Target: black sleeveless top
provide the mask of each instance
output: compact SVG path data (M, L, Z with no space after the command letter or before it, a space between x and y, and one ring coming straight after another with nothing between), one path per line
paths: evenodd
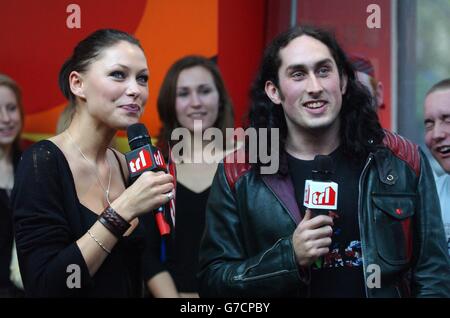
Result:
M152 276L157 274L162 271L169 271L174 281L179 292L198 292L198 284L196 276L198 271L198 258L200 241L202 236L205 225L205 210L210 188L198 193L192 191L179 182L177 182L176 191L176 208L175 227L169 236L162 239L153 229L152 242L152 258L149 269ZM152 228L156 228L156 223L152 220Z

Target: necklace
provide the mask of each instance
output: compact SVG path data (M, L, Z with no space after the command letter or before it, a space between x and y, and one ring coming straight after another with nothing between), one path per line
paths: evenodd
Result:
M111 180L111 166L108 160L107 155L105 158L108 165L109 170L109 174L108 187L105 189L102 182L97 170L95 164L89 160L87 158L81 150L77 143L74 140L68 130L66 130L67 133L72 142L76 147L83 158L92 166L101 187L105 193L106 202L110 205L111 205L111 203L109 199L109 195Z

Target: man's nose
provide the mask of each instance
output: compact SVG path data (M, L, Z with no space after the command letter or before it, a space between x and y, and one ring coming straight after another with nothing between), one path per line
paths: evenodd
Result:
M437 141L441 140L445 138L446 134L445 128L443 127L442 123L436 122L433 128L432 132L432 136L433 140Z
M320 95L320 94L323 90L319 80L318 79L315 74L310 74L310 75L307 81L307 86L306 91L307 89L308 94L313 95Z

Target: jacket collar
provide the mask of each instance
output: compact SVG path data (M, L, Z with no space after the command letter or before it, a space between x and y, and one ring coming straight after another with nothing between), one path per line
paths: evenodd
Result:
M393 161L392 163L393 156L389 154L390 150L385 147L381 147L372 154L375 160L374 160L377 168L379 180L383 183L389 185L395 184L398 178L398 173L394 170L393 165Z
M284 151L280 153L280 164L278 172L279 173L267 175L261 175L262 180L273 193L282 204L285 208L295 223L299 224L302 218L300 212L297 202L295 198L295 192L292 180L289 174L287 154Z

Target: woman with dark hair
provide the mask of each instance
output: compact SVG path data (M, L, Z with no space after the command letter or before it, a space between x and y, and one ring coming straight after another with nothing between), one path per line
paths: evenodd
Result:
M217 151L213 156L219 159L226 150L225 129L233 127L233 111L230 99L219 71L214 62L202 56L186 56L175 62L170 68L163 81L158 98L158 111L163 124L159 137L158 143L167 156L168 145L175 146L183 145L183 155L181 160L177 160L176 213L175 234L168 239L165 246L167 259L161 263L159 249L161 239L155 235L154 242L154 260L152 268L154 275L149 284L152 294L156 297L197 297L198 287L196 276L198 265L198 251L200 239L204 228L205 207L213 177L217 168L217 163L212 160L205 160L204 153L206 145L212 146L210 140L203 140L202 136L204 131L209 128L218 128L224 138L212 141ZM181 141L172 140L172 133L180 129L186 133ZM202 158L200 162L196 162L194 158ZM197 149L194 144L200 145Z
M67 129L52 138L38 142L25 152L17 170L17 177L12 196L19 263L23 277L26 295L36 297L68 297L72 296L93 297L139 297L143 295L143 287L148 278L148 227L144 225L147 213L171 200L173 185L171 176L162 172L146 172L130 186L124 156L108 146L118 130L124 130L130 125L138 122L148 97L148 70L146 58L138 41L130 35L119 30L105 29L94 32L76 46L71 57L65 62L60 72L59 81L60 88L74 110L72 121Z
M232 103L217 65L212 60L202 56L193 55L184 57L173 64L168 71L163 81L159 94L157 104L158 112L163 125L159 135L158 144L167 155L167 144L173 145L175 142L171 140L171 135L174 130L179 127L184 127L193 132L193 120L187 120L185 124L182 116L181 118L181 101L192 98L187 89L178 88L180 74L184 76L188 82L191 80L190 72L200 71L204 75L208 74L209 83L213 90L206 86L202 87L198 86L200 95L217 97L219 100L214 103L214 107L219 106L216 110L217 114L208 113L207 122L201 115L198 120L202 120L203 130L212 127L219 128L225 137L227 128L233 128L233 122L234 120ZM192 70L187 71L182 74L187 68Z
M0 74L0 177L0 276L0 297L12 297L16 295L15 288L10 279L10 266L12 257L14 237L13 233L12 214L10 206L10 197L14 182L14 172L16 168L21 154L21 150L19 146L20 134L23 127L24 113L23 108L21 91L16 82L4 74Z

